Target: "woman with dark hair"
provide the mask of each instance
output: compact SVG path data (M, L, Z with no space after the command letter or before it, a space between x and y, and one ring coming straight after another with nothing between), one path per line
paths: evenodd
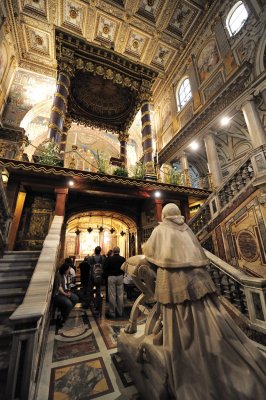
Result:
M61 322L61 326L66 320L70 312L75 305L79 300L78 296L70 291L67 285L67 275L68 277L70 267L68 263L64 263L60 267L56 277L55 290L54 305L59 308L62 317Z

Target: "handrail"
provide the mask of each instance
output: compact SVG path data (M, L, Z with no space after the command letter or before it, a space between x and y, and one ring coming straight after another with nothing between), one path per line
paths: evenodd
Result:
M230 265L205 249L204 250L206 255L210 261L210 265L207 267L218 290L218 293L223 296L243 314L244 316L248 318L252 327L256 330L266 333L266 279L249 276L244 272Z
M44 347L49 327L49 312L54 278L60 246L60 237L63 221L63 217L55 215L49 231L44 242L43 247L28 288L22 303L9 318L14 325L12 346L8 374L6 394L6 399L11 400L33 400L37 389L39 366L42 360Z

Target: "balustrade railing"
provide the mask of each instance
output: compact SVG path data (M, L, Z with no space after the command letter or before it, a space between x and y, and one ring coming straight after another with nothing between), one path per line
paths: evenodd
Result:
M239 310L244 317L248 318L251 327L252 327L256 330L261 331L266 333L266 279L249 276L245 273L228 264L205 249L206 256L210 259L210 265L208 266L208 270L217 288L218 293L224 297L234 306Z
M55 216L48 234L46 238L38 261L22 304L16 310L11 316L10 319L13 324L13 339L9 365L6 396L6 400L32 400L35 398L42 361L49 327L50 317L49 313L55 272L60 248L60 237L63 220L63 217Z
M9 208L5 187L3 182L1 172L1 168L0 171L0 255L2 254L5 248L8 234L11 221L12 221L12 216Z
M211 194L205 203L191 219L189 225L195 234L199 234L201 230L207 226L221 211L232 204L239 194L244 192L254 181L261 173L266 173L266 145L254 150L244 158L241 165L237 167L235 171L226 179L220 187ZM258 159L260 163L258 168Z
M217 193L217 194L221 208L225 207L229 203L230 203L237 194L251 181L254 176L254 170L252 164L251 159L247 159L241 166L229 179L222 187Z

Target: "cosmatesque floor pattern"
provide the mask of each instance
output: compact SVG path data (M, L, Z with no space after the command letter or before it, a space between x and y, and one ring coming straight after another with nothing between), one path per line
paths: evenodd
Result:
M117 353L117 337L121 329L127 324L130 311L129 305L125 307L126 318L111 320L104 318L106 308L104 303L102 317L93 315L92 310L82 308L81 304L77 304L71 313L63 328L58 328L55 324L50 327L45 356L38 391L37 400L87 400L91 399L104 400L141 400L126 368L126 364ZM145 323L144 317L140 317L139 324Z

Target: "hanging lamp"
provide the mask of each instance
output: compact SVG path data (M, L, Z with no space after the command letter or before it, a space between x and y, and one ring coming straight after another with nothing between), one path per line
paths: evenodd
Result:
M93 229L90 225L87 229L88 233L90 234L93 230ZM90 216L89 214L89 226L90 224L91 214Z
M103 224L103 216L102 219L102 224L98 229L100 233L104 231Z
M111 217L111 222L110 226L111 225L110 232L112 235L115 231L115 230L112 226L112 215Z

